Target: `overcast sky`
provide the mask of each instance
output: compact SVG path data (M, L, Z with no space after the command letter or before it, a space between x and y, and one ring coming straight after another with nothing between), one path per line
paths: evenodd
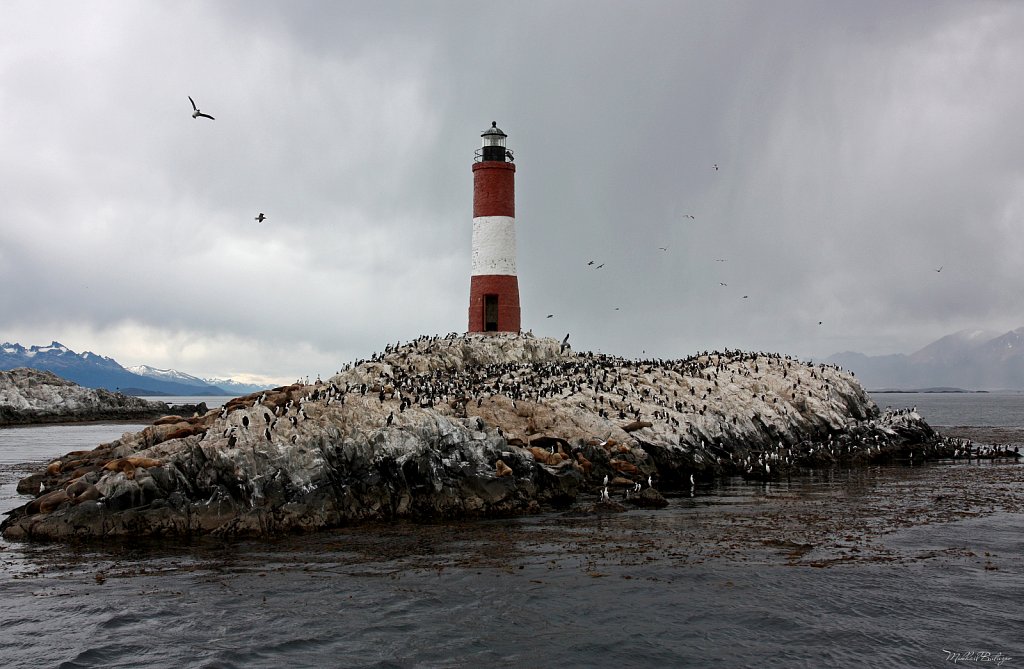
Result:
M1024 325L1024 5L1014 1L696 2L539 2L7 2L0 10L0 340L43 345L55 339L74 349L198 375L271 382L335 373L344 363L420 335L466 331L469 294L473 156L483 130L496 120L515 152L518 270L524 330L560 338L570 332L575 349L670 358L724 346L818 358L849 349L871 354L910 353L939 337L968 327L1007 331ZM216 121L192 117L188 95Z

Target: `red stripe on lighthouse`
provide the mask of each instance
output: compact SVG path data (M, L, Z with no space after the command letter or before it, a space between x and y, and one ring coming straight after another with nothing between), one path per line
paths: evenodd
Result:
M505 332L517 332L521 329L518 281L516 276L502 275L481 275L471 277L471 290L469 312L469 332L488 332L488 318L496 318L496 328L492 331ZM497 297L496 313L492 315L487 313L487 296Z
M521 327L518 282L515 267L515 240L514 227L515 205L514 186L515 164L498 160L486 160L473 164L474 184L473 214L474 218L473 256L474 268L471 278L468 332L519 332ZM497 271L502 273L482 273L483 270Z
M486 162L474 163L472 168L474 173L474 205L473 214L474 218L485 216L507 216L515 218L514 182L515 164L511 163L490 161Z

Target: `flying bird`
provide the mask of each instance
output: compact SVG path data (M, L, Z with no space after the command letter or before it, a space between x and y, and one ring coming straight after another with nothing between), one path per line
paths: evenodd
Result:
M192 98L189 95L189 99L193 107L194 111L192 115L193 118L203 117L215 120L213 116L203 113L199 109Z
M604 263L601 264L596 266L595 269L600 269L604 267Z
M944 266L941 266L934 271L938 272L941 272Z
M262 222L266 219L266 215L265 217L264 213L260 212L258 216L254 219L258 222Z
M717 171L719 170L719 168L717 164L714 164L713 167L714 170Z
M715 259L716 262L726 262L726 259L720 258L719 259Z
M586 264L589 266L594 265L595 261L591 260Z
M727 288L727 284L722 282L720 282L720 286L726 286Z
M545 317L547 318L553 318L553 314L550 314Z
M685 214L684 213L683 218L688 218L692 220L695 220L695 217L691 214Z
M665 251L669 250L668 249L667 245L666 247L659 247L659 250Z

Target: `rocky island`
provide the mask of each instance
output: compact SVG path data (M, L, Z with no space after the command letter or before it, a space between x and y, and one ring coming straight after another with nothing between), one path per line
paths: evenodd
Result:
M206 412L205 406L189 406L173 409L163 402L147 400L117 392L100 389L86 388L58 376L51 372L27 368L18 368L10 370L0 370L0 426L41 423L128 420L149 420L171 413L184 413L191 416L197 409Z
M128 536L268 536L290 531L308 531L368 520L493 517L572 508L581 512L616 511L631 505L664 506L662 492L690 488L695 482L729 474L771 481L808 467L936 457L952 452L953 445L940 437L914 411L881 412L852 375L834 366L808 364L781 355L735 351L707 352L676 360L636 360L572 350L566 343L525 334L477 334L419 338L350 365L326 381L280 387L231 400L221 408L188 418L168 415L141 431L89 450L69 453L19 483L19 491L34 498L11 512L0 527L6 539L97 539Z

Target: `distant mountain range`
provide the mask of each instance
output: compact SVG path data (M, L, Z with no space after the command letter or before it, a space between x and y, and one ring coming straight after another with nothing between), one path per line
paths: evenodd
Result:
M871 390L893 389L942 388L954 387L972 390L1024 390L1024 327L1003 334L982 330L965 330L942 337L910 355L899 354L870 356L854 352L843 352L831 356L823 362L838 364L854 372L864 387Z
M50 371L61 377L88 388L100 388L140 396L211 396L242 395L261 390L262 386L238 383L231 380L204 379L172 370L163 370L144 365L130 368L125 368L111 358L88 352L79 354L55 341L47 346L32 346L28 348L16 343L3 343L0 347L0 370L7 370L23 367Z

